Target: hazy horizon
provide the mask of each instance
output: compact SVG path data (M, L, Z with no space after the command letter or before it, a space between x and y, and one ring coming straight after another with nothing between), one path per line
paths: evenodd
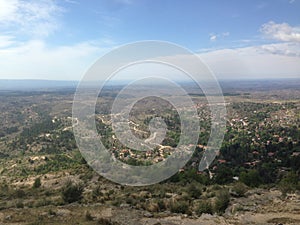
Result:
M0 79L0 91L23 91L40 90L38 91L51 90L73 89L75 90L80 82L80 80L59 80L25 79ZM276 89L277 87L284 88L295 88L300 87L300 78L274 78L272 79L227 79L219 80L219 83L224 92L229 92L234 91L237 89L247 89L256 88L257 90L261 90L265 88L270 89L268 88ZM117 86L121 87L131 82L131 80L113 80L115 81L110 81L104 84L107 87ZM190 80L179 80L175 82L183 86L195 86L194 82ZM93 82L95 81L85 81L86 87L97 88L102 81ZM152 84L146 83L145 82L145 86L158 85L164 85L155 80ZM141 82L140 85L144 85Z

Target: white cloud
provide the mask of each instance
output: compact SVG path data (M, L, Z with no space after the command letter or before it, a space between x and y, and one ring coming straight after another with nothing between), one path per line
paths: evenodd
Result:
M19 33L36 36L46 36L53 32L59 27L59 23L57 18L63 9L57 5L55 1L51 0L32 0L28 1L22 0L0 0L0 20L1 30L8 29L10 32Z
M279 24L272 21L271 20L270 22L263 24L260 30L265 37L276 40L280 41L289 42L300 42L300 27L293 27L286 23L281 23Z
M14 39L14 37L7 35L5 35L1 36L0 34L0 49L3 48L8 47L14 44L16 42L12 39Z
M210 41L215 41L219 38L223 38L228 36L231 34L228 32L224 32L220 34L212 34L214 33L210 34Z
M200 58L210 69L218 79L255 79L292 78L300 78L300 46L297 51L295 48L292 54L274 54L273 49L277 52L285 52L294 48L286 43L282 43L280 44L273 44L269 45L255 46L232 49L225 49L213 50L209 52L203 52L197 54ZM189 66L189 70L197 73L199 67L193 64L190 57L185 55L177 55L175 56L170 56L158 58L158 60L163 62L165 58L169 59L176 65L181 65L182 63ZM210 79L209 76L204 78Z
M275 44L232 49L226 49L200 54L199 55L203 60L212 70L219 79L238 78L244 79L267 78L295 78L300 77L300 56L299 58L300 48L295 49L285 43L283 44ZM277 54L280 52L285 54Z
M217 38L217 36L212 34L210 36L210 40L213 41L215 41Z
M79 4L79 2L72 0L65 0L66 3L75 4Z
M80 79L92 63L108 49L104 47L100 47L101 43L84 42L73 45L63 46L53 48L49 48L44 41L38 40L32 40L25 43L18 43L7 48L0 48L0 79L48 79L69 80ZM102 44L102 46L107 46L106 44Z
M14 15L17 10L18 6L18 1L16 0L6 1L8 0L0 0L0 19L1 23L4 23L9 22L14 19Z
M285 43L271 44L259 46L258 48L261 48L263 51L268 52L272 54L284 55L289 56L295 56L300 57L300 43L294 43L289 42Z
M0 42L7 47L0 48L0 79L11 79L9 78L20 79L28 78L35 79L55 79L72 80L80 79L95 60L106 52L112 49L112 45L108 44L106 40L98 42L84 42L72 45L67 45L53 48L49 48L44 41L34 40L23 43L16 43L10 44L15 41L13 39L0 37ZM198 54L201 59L207 64L219 79L244 79L269 78L300 77L300 46L292 45L289 43L280 43L278 44L273 44L233 49L227 49L215 50ZM185 59L192 69L192 66L184 55L170 57L175 57L174 61L183 62Z
M300 78L300 56L296 54L297 50L294 51L293 54L275 54L269 49L273 49L283 52L293 48L285 44L277 44L257 46L247 47L232 49L224 49L214 50L207 52L198 53L199 58L208 66L218 79L255 79L292 78ZM179 54L178 55L158 57L154 60L162 62L168 61L172 64L180 67L180 65L188 66L190 74L195 74L199 73L199 65L195 65L190 56ZM165 74L168 72L162 71L162 74L171 77L176 75L173 74ZM202 79L212 79L209 75L206 76ZM182 77L176 77L176 79L185 79ZM298 48L298 53L299 53L300 48Z
M111 39L107 38L96 41L82 41L75 44L56 46L51 46L45 41L45 37L57 30L60 26L60 22L59 17L64 9L57 5L59 1L53 0L0 0L0 79L62 79L67 80L80 79L92 63L108 49L107 46L114 46L115 44ZM75 0L65 0L71 3L75 3Z

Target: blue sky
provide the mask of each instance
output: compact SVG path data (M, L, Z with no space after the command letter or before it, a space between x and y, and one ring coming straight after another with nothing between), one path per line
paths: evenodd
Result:
M227 79L300 77L300 0L245 1L235 0L222 1L210 0L205 1L191 0L97 0L0 0L0 79L48 79L77 80L81 78L89 67L101 56L116 47L131 42L145 40L162 40L176 43L191 50L200 56L203 60L215 73L218 78Z

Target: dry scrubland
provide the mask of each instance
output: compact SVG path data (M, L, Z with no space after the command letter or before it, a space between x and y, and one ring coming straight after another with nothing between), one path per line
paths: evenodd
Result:
M17 92L13 91L1 92L0 118L2 122L0 130L0 224L101 224L105 225L134 224L165 225L182 224L300 224L300 187L299 183L300 161L300 133L299 129L300 113L300 91L295 84L292 88L278 85L273 87L263 88L258 87L246 89L233 86L224 91L228 111L226 136L219 155L208 170L201 173L197 173L197 166L200 158L205 150L210 131L209 108L203 94L193 92L193 88L189 88L198 109L201 127L201 132L195 153L187 165L170 179L159 184L145 187L129 187L115 184L96 174L87 164L78 151L72 131L72 122L71 113L73 90ZM178 117L171 106L156 99L146 99L135 106L131 114L131 124L132 132L139 137L144 138L148 135L147 125L154 115L161 115L167 122L168 128L167 137L160 146L150 154L140 154L129 149L114 140L110 122L109 109L115 95L113 91L107 90L105 98L100 99L96 108L97 127L104 143L118 159L133 165L147 165L166 159L176 145L180 134L180 127ZM166 105L157 108L156 103Z

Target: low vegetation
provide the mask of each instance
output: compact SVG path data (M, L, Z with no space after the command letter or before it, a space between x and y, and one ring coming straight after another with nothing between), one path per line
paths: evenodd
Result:
M70 106L72 94L45 93L41 96L25 95L17 99L12 96L1 97L2 103L0 107L4 113L0 117L5 123L0 129L0 223L31 224L66 224L66 218L70 219L70 224L94 224L115 225L124 224L127 215L132 214L137 217L144 217L153 219L179 215L183 218L187 217L195 219L210 214L215 216L264 210L255 208L268 191L276 194L276 206L287 199L297 198L300 188L299 178L300 172L300 144L299 115L300 103L298 99L283 101L285 95L279 96L277 100L271 101L264 95L250 93L246 95L239 93L226 96L228 103L227 133L218 156L207 170L199 171L197 166L206 149L210 128L210 114L207 103L203 96L193 95L199 111L201 130L194 154L187 165L167 180L157 184L145 187L132 187L115 184L101 177L90 168L79 152L72 131L72 122ZM109 97L101 100L97 108L97 128L105 144L119 160L132 165L149 165L163 160L169 156L179 140L180 134L179 117L170 106L155 108L155 100L146 99L143 103L145 107L137 106L132 116L132 128L136 136L146 138L149 133L147 126L155 114L165 119L168 129L167 137L162 144L165 148L155 149L152 155L144 152L140 153L125 147L113 138L113 131L110 123L108 109L113 100ZM256 206L244 204L249 199L258 197ZM113 215L121 216L121 220L114 220ZM254 96L259 99L250 99Z

